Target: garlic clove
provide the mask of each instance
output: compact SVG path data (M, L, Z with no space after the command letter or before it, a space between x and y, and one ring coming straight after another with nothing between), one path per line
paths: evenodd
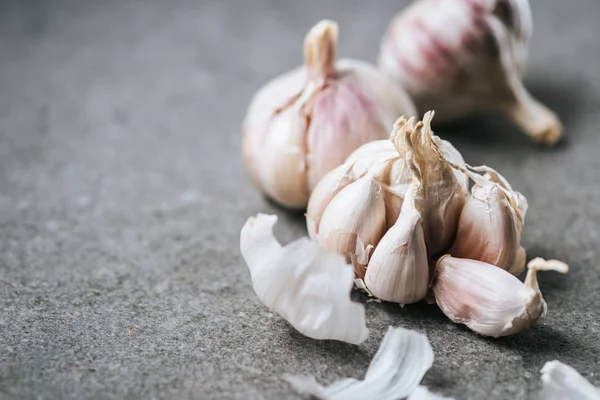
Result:
M425 335L406 329L389 327L382 342L369 367L363 380L348 378L339 380L328 386L320 385L314 377L294 376L286 375L285 379L300 393L309 395L321 400L403 399L407 397L413 399L438 399L442 397L423 397L428 394L434 396L419 384L425 374L433 365L434 353Z
M397 221L386 233L379 242L372 255L368 265L365 277L365 283L368 289L374 296L383 300L405 304L417 302L424 298L428 290L429 274L428 258L422 225L422 218L415 204L415 197L418 196L419 185L415 182L407 193L400 215Z
M450 121L481 109L494 109L504 113L535 141L545 144L554 144L560 137L562 128L557 116L528 93L521 81L525 68L528 46L532 30L531 11L527 0L497 0L487 1L449 0L442 2L434 0L417 0L392 20L381 43L379 66L396 79L402 87L406 88L420 110L435 109L438 116L437 122Z
M325 20L315 25L305 37L305 66L277 78L263 87L253 98L244 122L244 132L242 152L245 165L254 184L275 201L289 208L302 209L306 207L310 193L325 174L343 163L346 157L362 144L387 137L387 127L392 124L397 115L405 114L413 115L417 112L407 94L394 83L392 79L370 64L354 60L336 60L338 29L336 22Z
M484 336L498 337L515 334L530 326L546 313L547 307L537 284L537 272L553 270L564 274L568 272L569 267L560 261L537 258L529 262L527 275L524 284L509 273L493 265L479 261L457 258L447 255L440 258L436 265L436 276L432 286L438 306L453 322L465 324L472 330Z
M477 175L480 179L473 187L469 197L461 212L456 235L454 242L449 252L452 256L460 258L467 258L485 262L507 270L512 264L519 248L520 236L518 229L518 218L515 211L509 202L503 189L498 185L488 181Z
M519 276L525 268L526 262L526 251L521 245L516 253L515 257L511 266L506 270L510 273L515 276Z
M309 199L306 215L307 225L310 239L315 239L318 233L318 229L322 215L326 208L334 197L344 188L357 179L352 174L352 165L343 164L324 176L322 180L316 186Z
M594 386L573 368L559 361L555 360L545 363L541 370L542 388L540 399L549 400L600 400L600 389Z
M366 325L364 305L351 301L350 294L354 279L354 273L352 267L346 264L342 256L320 249L316 242L303 238L284 246L280 245L273 235L273 227L277 219L274 215L259 214L249 219L241 230L240 239L241 253L249 268L254 290L261 301L271 310L277 313L303 334L314 339L333 339L355 344L363 342L368 336Z
M431 129L431 123L434 113L430 111L424 114L423 120L410 129L409 138L412 153L422 184L424 203L422 213L424 220L423 225L428 252L431 256L435 256L447 250L454 238L458 224L460 214L466 199L466 194L460 181L445 156L445 152L440 146L440 141L434 138Z
M383 199L381 186L375 179L371 172L363 177L345 187L330 202L323 214L317 229L319 244L326 249L346 256L348 261L353 263L357 278L363 278L370 248L375 247L384 233L386 221L385 216L385 205ZM358 254L363 254L359 262Z

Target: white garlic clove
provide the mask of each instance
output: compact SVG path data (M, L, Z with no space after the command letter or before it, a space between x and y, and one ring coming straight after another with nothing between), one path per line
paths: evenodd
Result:
M253 182L269 197L287 207L301 209L306 207L310 193L325 174L343 163L345 158L362 144L387 137L387 130L397 116L403 114L413 115L417 112L407 94L394 83L392 79L369 64L354 60L336 60L338 28L336 22L324 20L315 25L305 37L305 66L277 78L263 87L253 98L244 122L244 134L242 148L244 162Z
M541 371L541 377L543 385L539 399L548 400L600 400L600 389L594 386L573 368L559 361L555 360L545 363Z
M526 251L521 245L516 253L515 257L511 265L507 270L510 273L515 276L519 276L525 268L526 262Z
M318 233L318 241L324 248L346 256L348 261L353 263L357 278L363 279L370 249L375 247L383 235L386 223L385 214L385 206L383 198L381 185L375 180L373 174L370 173L345 187L332 199L323 214L319 225L316 229Z
M529 327L546 313L547 307L537 284L537 272L553 270L564 274L568 272L568 266L560 261L537 258L529 262L527 275L524 283L506 271L495 266L479 261L457 258L446 255L438 260L433 288L437 303L442 310L453 322L467 325L472 330L484 336L498 337L515 334Z
M308 232L311 239L316 239L318 232L318 228L324 211L331 201L340 191L358 178L352 175L352 165L344 164L329 172L323 178L317 185L310 196L307 208L306 216Z
M303 334L314 339L333 339L355 344L363 342L368 336L366 325L364 305L351 301L350 294L354 279L354 271L340 255L323 250L316 243L305 237L282 247L273 235L273 227L277 219L277 216L260 214L249 219L241 230L240 239L241 253L249 268L254 290L261 301L271 310L279 314Z
M419 192L420 186L416 181L407 193L400 215L396 222L386 233L379 242L370 259L365 276L365 283L369 291L376 297L383 300L405 304L417 302L424 298L428 290L429 276L428 256L423 232L421 215L417 208L416 201L421 201Z
M460 214L466 199L466 194L460 181L445 156L445 152L439 145L440 141L434 138L431 129L431 123L434 113L430 111L424 114L423 121L418 123L413 127L409 128L410 144L404 144L410 146L416 166L419 172L421 181L424 201L422 212L424 220L423 224L428 252L431 256L436 256L447 250L454 238L458 224Z
M512 266L520 246L520 219L507 197L506 190L495 183L489 181L477 174L471 174L477 180L461 212L455 239L449 253L455 257L472 259L485 262L507 270Z
M554 113L531 97L521 82L525 67L528 45L532 32L531 11L527 0L489 0L481 1L459 0L448 0L441 2L434 0L417 0L392 20L382 41L379 60L380 67L396 79L409 93L414 100L419 110L435 109L438 116L437 122L450 121L481 109L495 109L504 113L535 141L546 144L553 144L559 139L562 129L559 120Z
M358 380L351 378L345 378L327 386L320 385L314 377L294 376L285 375L285 379L299 392L321 400L354 400L371 399L386 400L407 398L412 399L442 399L444 398L430 393L425 387L419 386L420 381L433 364L434 354L428 340L425 335L406 329L389 327L382 342L369 367L363 380Z

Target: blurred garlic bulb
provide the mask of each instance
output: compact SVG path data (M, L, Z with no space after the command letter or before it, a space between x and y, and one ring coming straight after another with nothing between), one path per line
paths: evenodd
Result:
M471 259L485 262L507 270L514 275L518 275L523 271L525 264L525 253L520 244L523 222L526 210L526 200L521 194L512 190L509 183L497 172L488 167L480 167L475 169L487 171L485 177L474 173L467 168L456 166L472 179L475 183L461 213L455 240L449 252L454 257Z
M427 113L424 122L415 123L414 119L399 118L394 125L389 140L374 141L361 146L350 155L344 164L329 172L318 184L309 200L306 216L309 235L317 240L324 248L344 255L353 263L358 278L363 279L370 256L388 229L393 230L386 241L386 246L394 246L392 238L402 231L404 222L398 222L407 190L411 187L415 171L421 180L420 189L423 199L423 211L419 208L415 212L421 212L423 220L418 222L428 246L431 245L435 254L447 249L453 239L468 183L466 176L445 163L447 154L457 165L465 165L462 156L450 143L433 136L428 124L434 113ZM414 215L406 214L407 221L415 222Z
M417 177L406 194L399 217L396 222L385 234L375 249L370 259L366 273L365 280L366 287L376 297L382 300L405 304L417 302L423 299L427 293L429 281L429 268L427 251L422 224L423 219L418 209L423 200L421 190L421 182Z
M568 272L569 266L557 260L544 260L538 257L529 262L527 275L524 283L509 273L493 265L479 261L457 258L447 255L437 260L436 273L433 289L437 303L442 310L453 322L467 325L472 330L484 336L500 337L517 333L530 326L546 313L547 307L538 286L537 271L556 271L564 274Z
M336 62L338 27L335 22L324 20L314 26L307 35L304 43L305 65L274 79L263 87L253 98L245 118L242 151L246 167L254 183L269 197L287 207L300 209L305 208L311 191L325 174L342 163L351 152L363 144L374 140L386 138L388 128L400 114L415 115L416 111L410 99L391 79L368 63L355 60L341 60Z
M561 136L562 127L556 115L530 95L522 83L527 57L528 46L532 31L531 9L527 0L417 0L392 20L382 41L379 60L380 67L396 79L409 93L420 110L435 109L439 122L454 120L474 111L482 109L494 109L504 113L534 141L545 144L554 144Z

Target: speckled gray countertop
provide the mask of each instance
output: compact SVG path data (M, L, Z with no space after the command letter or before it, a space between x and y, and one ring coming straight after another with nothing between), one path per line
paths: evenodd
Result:
M538 149L501 117L485 115L436 132L452 141L470 163L494 165L531 203L522 240L531 256L560 258L573 267L567 278L549 272L539 277L549 308L548 317L525 334L498 340L485 339L449 322L435 306L420 304L404 307L371 303L365 305L372 337L360 346L310 340L300 335L258 302L238 249L239 230L246 218L260 211L280 214L277 235L286 242L306 233L301 215L290 215L263 200L248 181L239 157L240 125L251 95L268 79L301 63L303 35L315 21L326 16L340 22L340 54L374 61L385 24L406 1L255 1L0 0L0 399L299 399L280 377L284 372L315 375L325 383L344 376L361 378L388 325L401 325L426 333L436 353L435 365L425 377L425 384L456 399L530 399L539 387L539 370L546 360L558 359L576 367L594 383L600 385L600 206L600 37L598 0L536 0L532 3L535 26L527 84L533 93L563 117L567 140L553 150Z

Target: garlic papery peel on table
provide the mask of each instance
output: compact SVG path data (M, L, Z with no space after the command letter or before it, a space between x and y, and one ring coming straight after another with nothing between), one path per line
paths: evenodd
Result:
M562 127L556 115L530 95L522 83L527 57L528 46L532 30L531 10L527 0L416 0L392 20L382 41L379 62L380 67L396 79L398 83L408 91L419 110L435 109L438 116L437 122L450 121L481 109L495 109L505 114L533 140L545 144L553 144L561 137Z
M434 136L429 126L434 112L427 112L422 122L401 117L395 123L389 140L369 143L353 152L344 164L327 174L317 186L309 201L306 216L310 236L319 242L325 249L338 252L347 257L347 261L353 263L357 278L363 279L372 254L377 251L376 263L380 264L383 275L375 274L381 277L391 274L385 267L389 260L385 260L387 251L393 251L398 264L403 239L396 235L411 235L405 224L412 224L417 236L424 238L426 247L426 259L446 251L453 240L468 186L468 179L462 172L449 165L465 165L462 156L450 143ZM419 194L415 198L419 204L406 209L406 215L402 217L404 198L415 178L415 170L418 175ZM420 287L415 294L388 294L385 298L410 298L412 302L420 300L422 291ZM403 262L408 266L414 259L412 249L406 249L409 253ZM384 246L387 250L375 250L385 236ZM421 281L423 274L409 275L413 276ZM420 243L414 248L423 249ZM373 276L370 284L376 284Z
M575 369L559 361L555 360L546 363L541 370L542 387L542 391L539 397L540 400L600 400L600 389L594 386L577 372Z
M365 310L362 304L351 301L350 292L353 286L354 274L352 267L347 264L342 256L322 249L314 242L305 237L282 247L273 234L273 227L277 220L277 216L260 214L248 220L241 230L240 239L241 253L250 270L253 287L259 299L271 310L279 314L304 335L316 339L331 339L356 344L363 342L368 336L369 331L366 327Z
M525 251L520 245L523 223L527 207L527 202L524 196L518 192L512 190L509 183L499 173L492 169L484 166L475 168L455 166L472 179L475 183L467 200L461 212L455 239L449 253L454 257L471 259L485 262L499 267L508 271L516 276L522 272L525 266ZM487 172L484 176L473 173L472 169Z
M304 45L305 65L276 78L261 88L251 101L244 123L242 150L245 165L254 184L275 201L289 208L305 209L310 194L321 178L328 172L342 163L351 152L363 144L375 140L386 138L389 127L399 115L416 115L416 110L407 94L394 83L392 79L368 63L356 60L344 59L336 61L338 26L334 21L323 20L315 25L307 34Z
M390 327L387 332L365 375L363 380L347 378L335 382L328 386L319 385L314 377L290 376L286 374L285 379L289 381L297 391L321 400L356 400L373 399L382 400L415 399L439 399L443 397L430 393L426 388L419 385L423 377L433 364L434 356L433 351L425 335L407 329Z
M517 333L530 326L546 313L547 307L539 288L537 278L537 271L556 271L566 275L569 268L566 264L556 260L533 259L527 264L528 272L524 283L508 272L493 265L479 261L457 258L448 255L439 259L436 266L436 273L432 287L438 307L454 322L466 325L472 330L484 336L499 337Z

